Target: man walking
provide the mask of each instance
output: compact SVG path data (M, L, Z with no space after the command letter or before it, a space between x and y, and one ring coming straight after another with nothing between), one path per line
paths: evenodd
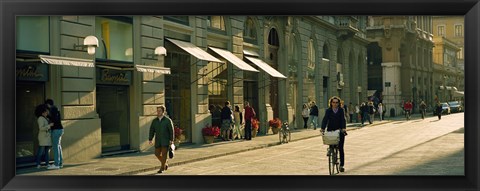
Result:
M62 136L64 133L64 129L61 123L61 117L59 109L54 105L54 103L52 99L46 99L45 103L49 110L48 119L54 124L51 128L52 147L54 160L54 164L48 167L47 169L58 169L63 167L63 157L62 153L61 140Z
M256 114L253 108L250 106L248 101L245 101L244 113L245 119L245 140L251 140L252 123L251 122L252 118L256 116Z
M171 119L166 115L166 110L165 106L161 105L157 107L157 117L152 121L149 132L149 144L152 145L152 140L155 136L155 155L160 162L161 162L161 166L158 173L162 173L163 171L168 169L167 158L168 149L174 140L174 132L173 123Z

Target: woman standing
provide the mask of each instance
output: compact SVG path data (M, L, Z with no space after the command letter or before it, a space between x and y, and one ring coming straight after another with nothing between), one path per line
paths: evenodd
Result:
M38 128L39 128L38 137L39 145L36 157L36 162L37 168L41 168L41 160L43 155L44 155L44 159L47 167L49 167L49 155L50 149L52 145L52 141L50 132L50 128L55 124L53 123L49 123L49 121L47 117L48 115L48 110L46 106L42 104L42 105L37 106L36 110L35 111L35 115L37 116Z
M382 117L383 113L383 105L384 104L380 103L378 105L378 112L380 117L380 121L384 120L383 119L383 115Z
M234 117L234 127L232 135L233 140L234 139L243 139L243 137L241 131L241 127L243 123L243 119L242 112L240 112L239 107L240 106L236 105L233 113Z
M304 126L305 130L307 128L309 116L310 110L307 104L303 104L302 115L304 122Z
M321 130L322 134L326 131L324 130L331 131L340 130L340 140L338 145L339 149L340 157L340 172L344 172L344 144L346 133L346 127L345 114L344 110L339 106L341 99L335 96L329 99L329 107L326 111L322 121Z

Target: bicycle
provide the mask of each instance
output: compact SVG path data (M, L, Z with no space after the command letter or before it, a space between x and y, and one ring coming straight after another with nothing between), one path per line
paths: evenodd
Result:
M280 144L285 143L287 143L291 141L291 133L289 127L288 122L284 122L281 128L280 127L279 138Z
M329 168L329 175L339 174L339 149L338 147L340 132L339 130L336 131L332 131L328 132L328 135L325 135L325 133L323 130L322 133L323 143L330 146L327 149L327 153ZM335 172L336 169L336 174Z
M410 114L410 110L406 110L405 113L406 111L406 119L409 120L411 116Z

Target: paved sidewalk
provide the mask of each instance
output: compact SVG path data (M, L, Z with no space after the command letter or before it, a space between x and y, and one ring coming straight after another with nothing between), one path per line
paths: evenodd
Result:
M139 152L98 158L84 163L68 163L64 164L64 168L57 170L47 170L46 168L36 169L36 167L27 167L17 169L17 175L132 175L161 168L160 163L153 154L153 151ZM241 140L215 142L211 144L200 144L180 145L175 152L175 157L169 160L169 166L172 167L179 165L212 158L263 148L278 145L280 145L278 135L266 134L268 135L258 136L249 141ZM307 129L302 129L296 130L292 130L291 141L297 141L320 136L319 130ZM348 131L360 128L366 128L399 120L405 120L402 116L382 121L374 121L374 123L361 127L360 123L355 123L347 124ZM413 119L420 117L414 115Z

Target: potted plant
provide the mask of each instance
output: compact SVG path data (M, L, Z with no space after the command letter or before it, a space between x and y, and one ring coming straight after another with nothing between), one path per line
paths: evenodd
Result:
M185 138L185 136L183 134L183 129L182 129L177 126L175 126L174 129L174 134L175 138L174 143L176 147L177 149L179 145Z
M268 121L269 123L270 128L272 129L272 133L275 134L277 134L278 133L281 126L281 120L279 118L275 118L273 119Z
M259 125L259 120L255 118L252 118L251 122L252 130L251 135L252 133L252 137L256 137L257 133L258 133Z
M204 137L205 143L213 143L214 138L220 135L220 131L219 127L215 126L212 126L208 124L203 128L202 129L202 134Z

